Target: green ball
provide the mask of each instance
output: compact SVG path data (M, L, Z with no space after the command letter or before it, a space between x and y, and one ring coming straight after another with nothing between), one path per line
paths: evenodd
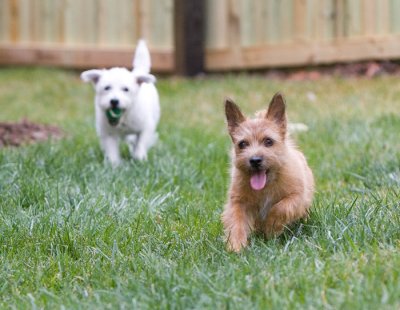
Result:
M116 125L121 117L122 115L122 110L119 108L111 108L107 110L106 111L106 116L108 120L111 125Z

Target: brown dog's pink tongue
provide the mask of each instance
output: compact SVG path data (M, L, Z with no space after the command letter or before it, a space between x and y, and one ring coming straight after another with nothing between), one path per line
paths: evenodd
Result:
M250 180L251 187L255 190L259 190L263 189L266 183L267 176L266 175L265 171L255 172L251 177Z

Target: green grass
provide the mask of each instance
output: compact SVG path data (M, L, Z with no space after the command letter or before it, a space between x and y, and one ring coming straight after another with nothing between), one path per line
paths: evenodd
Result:
M4 69L0 71L0 121L18 120L22 118L60 125L68 136L63 140L0 151L0 308L40 308L205 309L295 309L300 308L387 309L400 308L400 84L397 77L384 77L372 80L327 78L316 82L299 82L267 80L260 76L232 75L191 80L173 78L160 80L158 84L162 107L162 117L159 129L161 141L151 152L147 163L129 162L127 147L122 148L125 164L114 171L104 164L94 129L93 89L79 80L78 73L47 69ZM231 96L248 113L264 108L278 89L286 94L290 120L307 123L311 131L296 135L297 142L306 155L316 177L317 189L310 219L294 225L280 238L267 241L258 236L253 236L247 249L238 255L225 252L220 219L228 184L229 138L225 129L222 101L225 96ZM307 99L307 92L315 92L318 101L312 102Z

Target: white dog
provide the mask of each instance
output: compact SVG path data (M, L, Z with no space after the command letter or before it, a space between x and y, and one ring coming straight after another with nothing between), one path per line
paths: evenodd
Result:
M121 163L119 147L120 138L124 138L128 144L131 156L135 159L142 160L147 159L147 151L157 140L158 136L156 129L160 116L159 96L154 84L156 80L154 76L150 74L151 61L148 49L144 41L140 40L137 46L133 61L133 70L130 71L124 68L116 68L97 70L97 69L85 71L81 75L81 79L86 82L92 82L96 92L95 101L96 123L96 129L106 158L115 166Z

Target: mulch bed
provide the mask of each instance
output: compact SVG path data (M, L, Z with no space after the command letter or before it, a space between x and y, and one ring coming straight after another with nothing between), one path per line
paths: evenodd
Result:
M17 147L26 144L34 143L43 141L47 141L49 139L60 139L63 135L62 131L58 127L50 125L37 124L24 119L19 122L14 123L8 122L0 122L0 148L3 147L12 146Z

